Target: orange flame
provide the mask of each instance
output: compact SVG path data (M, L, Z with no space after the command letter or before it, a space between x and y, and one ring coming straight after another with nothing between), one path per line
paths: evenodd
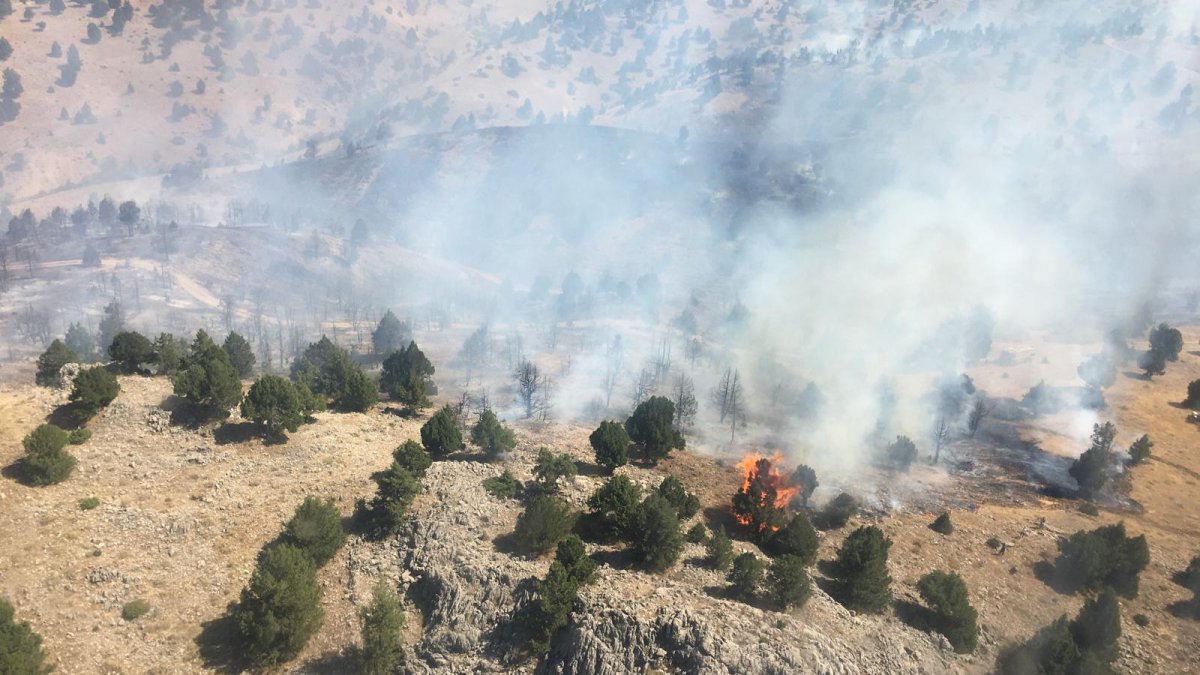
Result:
M784 458L780 451L774 450L769 460L769 466L766 481L775 491L774 507L784 510L789 509L792 499L800 493L800 487L791 485L789 474L782 470ZM736 465L743 473L741 489L743 493L748 492L751 482L758 475L758 463L766 457L758 451L741 458ZM750 516L743 514L735 514L735 519L741 524L747 526L751 524Z

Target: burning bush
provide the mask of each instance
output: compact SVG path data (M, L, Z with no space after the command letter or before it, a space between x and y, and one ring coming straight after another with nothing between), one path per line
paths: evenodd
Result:
M733 497L733 512L737 521L750 529L755 536L763 538L783 526L791 500L802 492L801 488L791 484L790 476L783 473L779 468L780 458L778 454L769 459L757 453L744 458L738 465L743 471L743 485Z

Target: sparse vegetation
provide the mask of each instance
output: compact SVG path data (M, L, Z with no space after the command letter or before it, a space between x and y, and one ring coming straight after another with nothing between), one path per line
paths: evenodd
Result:
M616 539L632 537L637 520L638 510L642 500L641 489L626 476L619 475L611 478L590 495L587 504L591 511L591 516L602 537Z
M1138 574L1149 564L1149 550L1144 536L1127 537L1124 522L1092 530L1077 532L1059 544L1059 555L1054 564L1054 576L1062 586L1071 591L1098 589L1107 586L1127 597L1136 597L1138 590Z
M21 477L29 485L41 487L61 482L68 478L76 465L76 459L64 449L69 439L68 433L51 424L41 424L23 439L25 454L21 464Z
M490 477L482 481L484 489L491 495L499 499L512 499L516 497L520 486L519 483L510 471L506 469L503 473L498 476Z
M224 416L242 400L242 392L240 378L230 362L228 354L213 342L204 331L200 329L196 335L186 361L186 367L172 378L175 394L209 414Z
M823 530L838 529L845 526L849 521L859 510L859 501L847 493L843 492L828 503L817 515L814 523Z
M457 418L452 408L447 405L435 412L420 430L421 441L425 448L433 458L438 459L462 450L464 446Z
M515 540L521 548L536 555L542 555L555 548L571 531L574 526L577 516L566 503L548 495L536 495L529 502L524 511L518 518L514 535Z
M15 609L8 600L0 598L0 672L16 675L45 675L53 670L46 662L48 656L42 648L42 637L33 631L28 622L15 620Z
M651 493L643 501L638 510L633 549L637 560L648 569L654 572L663 572L677 561L682 550L684 542L675 508L666 498L657 493Z
M607 469L610 473L618 467L623 466L628 463L628 452L631 442L630 438L624 427L615 421L605 421L601 422L595 431L589 437L590 444L594 451L597 464Z
M719 571L725 571L729 569L733 559L733 551L732 542L726 533L723 527L719 527L706 542L706 562L710 568Z
M428 469L432 464L432 459L419 442L410 439L404 442L393 451L393 460L403 468L410 472L413 476L419 479L423 477Z
M966 654L975 650L979 631L976 621L977 612L970 604L966 584L960 575L936 570L925 575L918 581L917 588L922 598L931 611L931 627L946 637L957 652Z
M80 510L91 510L97 508L101 501L95 497L88 497L80 500L79 503Z
M759 588L762 584L764 575L764 565L761 559L751 552L743 552L732 560L732 567L727 577L729 584L729 590L731 595L746 602L751 602L756 598Z
M707 538L707 531L703 523L697 522L684 533L684 538L687 543L696 544L701 544L706 542Z
M1153 443L1147 434L1143 434L1131 444L1128 450L1130 458L1130 463L1135 465L1143 463L1150 458Z
M997 659L996 671L1001 675L1024 675L1028 673L1111 673L1109 665L1115 656L1117 643L1120 636L1120 608L1113 591L1106 591L1087 601L1075 620L1071 622L1065 614L1039 631L1024 644L1005 648Z
M279 376L267 374L262 376L254 383L241 403L240 412L243 418L250 420L262 426L270 438L281 438L284 431L295 432L304 420L305 412L302 407L301 395L293 383Z
M378 535L393 534L401 528L410 506L420 490L420 483L414 475L395 460L389 468L371 476L377 486L376 494L369 505L361 501L356 506L356 518L370 523Z
M943 512L929 525L930 529L940 534L949 535L953 533L954 527L951 521L949 512Z
M687 491L682 482L673 476L668 476L662 480L657 489L658 494L662 496L675 510L680 521L687 521L699 511L700 505L699 499L692 493Z
M888 550L892 542L876 526L863 526L851 533L844 542L832 567L834 577L840 584L839 599L843 604L854 610L872 613L880 613L890 604L892 597L890 589L891 578L887 569Z
M346 537L341 524L341 515L330 498L324 501L312 496L305 498L286 525L281 541L292 545L309 556L317 568L322 567L341 547L345 543Z
M240 378L249 378L253 373L256 358L249 344L243 336L236 332L231 331L227 336L222 346L222 350L226 353L233 368Z
M360 611L362 648L360 653L359 672L365 675L390 675L395 672L402 659L402 645L400 641L400 631L406 621L402 605L394 590L381 582L374 589L371 604Z
M516 440L514 432L499 421L493 411L489 409L481 413L477 422L471 430L471 441L482 450L489 459L494 460L504 454L512 451L516 444Z
M246 656L255 666L266 667L277 665L294 658L323 623L324 613L321 607L321 589L316 577L316 568L309 555L288 543L267 548L261 553L252 576L232 614L241 635Z
M122 607L121 614L123 620L128 621L134 621L148 613L151 608L149 602L139 599L128 602Z
M784 527L775 532L767 539L766 548L771 554L778 556L794 556L801 560L804 565L810 565L815 561L819 545L819 540L816 532L806 516L802 513L795 513Z
M1092 499L1109 480L1108 472L1111 461L1111 447L1116 434L1116 427L1110 422L1094 425L1091 440L1091 445L1071 466L1068 473L1079 483L1081 497Z
M907 471L917 456L918 452L916 447L912 440L905 436L898 436L896 440L888 447L887 452L888 456L892 462L894 467L900 471Z

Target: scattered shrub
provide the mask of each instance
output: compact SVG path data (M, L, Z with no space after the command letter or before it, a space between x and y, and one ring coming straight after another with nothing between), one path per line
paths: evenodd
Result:
M265 428L270 438L281 438L284 431L295 432L304 420L305 416L302 406L300 394L292 382L276 375L265 374L254 383L241 403L240 410L242 417L258 424Z
M402 525L408 509L420 490L420 483L411 473L397 462L393 462L389 468L371 476L377 485L376 495L364 512L360 506L358 517L365 517L372 523L379 534L391 534L397 532Z
M121 389L115 377L102 366L95 366L81 370L74 381L70 399L76 410L76 421L82 423L94 417L96 413L115 399Z
M293 381L306 387L321 401L332 401L335 408L349 412L364 412L376 403L377 391L360 366L354 363L347 352L330 341L326 335L317 342L310 344L299 358L292 363L290 375Z
M172 377L174 393L194 405L207 410L211 414L224 414L239 403L242 397L241 380L230 362L228 354L214 343L203 330L198 330L183 369Z
M524 549L534 554L541 555L555 548L559 542L569 534L575 523L577 515L563 502L547 495L537 495L531 499L525 510L518 518L514 535L516 542Z
M1136 465L1144 462L1148 460L1151 454L1153 443L1148 435L1143 435L1133 442L1129 448L1130 463Z
M244 337L237 333L232 331L227 335L221 349L227 354L230 363L240 378L247 378L252 375L256 359L252 349Z
M891 603L890 578L887 569L887 557L891 542L878 527L864 526L851 533L844 542L833 565L833 576L841 584L840 601L849 608L865 612L880 613Z
M461 432L458 426L457 418L450 406L446 405L433 414L429 420L422 426L420 433L422 443L433 458L442 458L452 453L460 451L464 448Z
M899 471L907 471L918 455L918 451L913 441L906 436L898 436L896 440L887 448L887 453L893 464Z
M675 508L679 519L684 522L689 519L699 511L700 505L699 499L693 494L687 491L681 481L673 476L665 477L657 488L657 492Z
M986 541L986 545L990 548L994 549L998 549L1003 546L1003 542L999 539L995 537L991 537Z
M136 331L121 331L115 335L108 349L109 356L119 365L125 374L133 374L138 372L143 364L152 362L154 358L154 351L153 346L149 339Z
M586 555L586 551L582 538L572 534L560 541L556 548L556 561L563 565L571 578L579 585L584 585L591 582L594 576L596 568L596 563Z
M412 440L407 440L393 451L393 458L395 462L407 470L416 478L423 478L426 472L432 463L432 459L419 442Z
M1060 552L1054 564L1055 575L1065 588L1070 591L1098 589L1107 585L1127 597L1136 597L1138 590L1138 575L1149 563L1149 550L1144 536L1126 537L1124 522L1106 526L1090 531L1079 531L1059 543Z
M548 494L555 490L559 479L573 479L576 475L576 469L575 462L569 454L554 454L546 448L539 448L534 465L533 472L538 489Z
M633 536L637 518L637 512L642 500L641 489L626 476L619 475L611 478L603 485L595 490L588 500L587 504L602 531L601 535L612 538L629 538Z
M1108 481L1108 468L1111 461L1110 452L1116 432L1115 426L1110 421L1103 424L1094 424L1090 447L1069 467L1069 473L1078 483L1081 496L1087 499L1094 497Z
M76 464L76 459L64 450L70 437L66 432L52 424L42 424L27 435L22 442L26 453L21 464L21 471L24 481L33 486L41 487L61 482L69 477Z
M405 622L405 615L399 599L392 589L381 583L374 588L372 603L360 611L362 646L360 653L359 672L365 675L390 675L396 671L402 659L402 646L400 640L400 632Z
M651 493L642 503L639 509L637 518L636 537L633 542L635 558L651 571L662 572L672 566L678 559L683 547L683 538L675 508L669 501L657 493Z
M57 387L62 385L61 370L63 366L80 360L78 355L59 339L55 339L37 360L35 379L36 384L40 386Z
M932 612L932 627L947 638L957 653L968 653L974 651L978 639L977 611L970 605L967 587L961 576L956 573L946 573L936 570L925 575L918 581L917 588L922 598Z
M1138 613L1133 616L1134 623L1140 627L1147 627L1150 623L1149 619L1145 614Z
M323 611L320 604L321 590L316 577L316 568L308 555L289 543L266 548L261 554L251 578L232 614L241 635L246 655L255 666L264 667L277 665L294 658L323 623Z
M594 451L596 463L607 469L610 473L618 467L626 465L628 461L628 452L631 441L628 434L622 425L614 421L601 421L597 429L593 431L589 438L590 444Z
M91 510L98 507L100 503L99 499L95 497L87 497L89 498L84 498L79 501L79 506L81 510Z
M707 531L703 524L698 522L696 523L685 533L684 538L686 542L694 544L700 544L705 542L707 538Z
M372 345L375 355L382 356L402 349L405 342L411 342L411 331L409 325L405 322L401 322L390 309L389 309L381 319L372 336Z
M733 551L732 542L726 533L723 527L719 527L706 542L706 553L705 560L709 567L718 571L728 570L733 560Z
M428 405L427 386L435 370L434 366L414 342L410 341L408 346L391 352L383 362L379 387L393 399L412 409L418 409Z
M638 405L632 415L626 420L625 429L631 441L640 451L646 461L653 464L666 457L674 449L683 450L686 444L683 436L673 425L675 413L673 402L667 398L659 396L653 396Z
M25 621L18 622L14 619L15 611L13 607L7 600L0 598L0 672L18 675L44 675L51 672L53 668L45 663L47 656L41 647L42 639Z
M86 428L74 429L68 433L68 443L72 445L81 445L89 440L92 436L92 432Z
M773 599L783 609L803 606L812 593L812 583L805 569L806 562L796 555L782 555L772 561L769 571L768 585L772 592Z
M1079 505L1078 510L1079 512L1089 516L1096 517L1099 515L1099 510L1092 502L1084 502Z
M859 502L852 496L843 492L826 504L822 511L817 514L816 525L822 529L839 529L845 526L857 512L859 508Z
M732 568L727 576L731 595L747 602L753 601L763 580L764 572L764 564L755 554L745 551L732 560Z
M122 607L121 616L126 621L133 621L143 616L149 612L151 608L147 601L139 599L127 603Z
M315 566L321 568L344 544L346 537L341 524L341 516L331 499L322 500L311 496L305 498L285 527L282 541L294 546L311 557Z
M516 497L520 485L511 472L506 469L501 475L487 478L482 481L483 488L491 495L500 499L512 499Z
M808 502L812 494L819 485L815 471L807 465L798 465L789 478L789 485L800 488L795 498L803 508L808 506Z
M819 541L815 530L807 518L803 513L796 513L785 526L773 534L768 540L766 546L770 553L777 556L794 556L800 559L804 565L810 565L815 561L819 545Z
M951 521L949 512L943 512L929 525L930 529L940 534L949 535L953 533L954 527Z
M1182 404L1186 407L1195 410L1200 410L1200 379L1190 381L1187 387L1187 395Z
M503 454L511 451L516 445L515 433L499 421L491 409L483 411L470 433L472 443L480 447L488 458L494 460Z

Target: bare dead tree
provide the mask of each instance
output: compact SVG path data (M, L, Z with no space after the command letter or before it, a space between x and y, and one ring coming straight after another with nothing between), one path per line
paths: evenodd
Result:
M525 411L525 419L533 418L536 409L539 389L544 382L537 365L527 360L523 360L518 366L514 374L518 389L518 397Z
M948 441L950 435L949 424L944 417L939 417L936 421L933 434L934 446L934 455L932 463L936 465L940 460L941 451Z
M655 390L655 379L652 367L644 367L635 379L631 391L632 408L636 408L642 402L651 396Z
M702 340L698 337L693 337L686 343L686 355L693 370L697 362L704 352Z
M974 438L982 423L990 412L990 408L985 403L982 398L978 398L975 402L969 414L967 427L969 437Z
M692 379L686 375L681 374L675 379L672 391L672 399L675 406L675 413L674 426L681 431L691 427L698 411L698 404L695 394L695 388Z
M552 379L547 376L543 376L538 388L534 404L534 409L536 417L539 421L545 422L550 421L553 417L553 407L552 402L554 383Z
M653 364L654 370L654 379L656 386L660 384L665 383L670 372L671 366L671 348L670 343L665 337L660 344L659 349Z
M717 406L719 415L719 422L724 423L732 411L735 392L740 392L740 380L738 372L731 368L727 368L718 384L711 393L712 402Z
M738 371L734 370L727 392L727 418L730 424L731 432L731 445L735 442L736 430L746 426L748 415L745 404L744 391Z
M611 398L617 382L623 360L623 346L621 336L617 334L606 348L606 368L604 380L604 389L606 394L605 403L606 408L611 407Z

